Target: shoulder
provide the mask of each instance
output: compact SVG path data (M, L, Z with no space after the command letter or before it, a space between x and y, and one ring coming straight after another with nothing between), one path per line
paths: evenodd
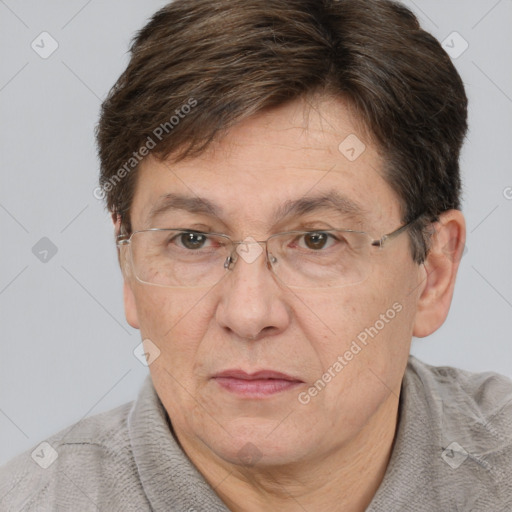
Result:
M443 468L437 472L440 478L437 486L453 490L456 482L459 489L464 488L466 495L482 501L495 499L497 503L512 505L512 379L491 371L476 373L448 366L431 366L411 356L404 378L403 390L414 398L408 401L417 410L423 407L422 415L434 441L433 447L440 456L436 456L436 462Z
M96 510L99 503L117 502L119 497L123 497L122 501L129 503L126 495L137 491L137 471L132 453L128 427L129 413L134 403L128 403L113 410L84 419L42 442L27 452L16 457L0 469L0 510L37 510L45 504L60 510ZM132 481L132 485L126 485Z
M494 420L498 421L503 418L503 427L512 427L511 421L512 407L512 380L505 376L491 371L477 373L449 366L434 366L430 365L410 356L404 381L410 387L423 390L427 398L445 402L445 407L449 406L458 412L460 416L474 419L483 417L492 416Z

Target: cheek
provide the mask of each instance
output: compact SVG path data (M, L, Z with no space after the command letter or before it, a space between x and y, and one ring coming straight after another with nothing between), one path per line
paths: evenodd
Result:
M201 385L196 376L202 342L209 325L212 313L204 297L206 291L186 291L153 288L146 290L142 288L136 296L140 322L141 335L143 339L149 338L160 350L159 356L150 364L149 368L155 388L166 409L176 425L188 425L184 431L193 430L190 421L205 423L204 412L209 406L201 401Z
M330 364L340 355L350 348L351 342L358 339L364 340L365 330L379 321L379 315L392 307L393 301L385 298L394 294L383 294L373 291L371 287L358 285L353 287L347 287L336 290L309 292L307 296L300 297L301 311L296 310L296 320L305 336L315 348L321 359L324 366Z
M312 385L320 391L311 390L319 407L331 417L333 423L342 422L360 427L392 393L398 395L401 381L409 353L413 320L413 308L407 294L410 288L399 278L376 276L372 282L368 281L361 285L340 289L336 294L331 290L323 296L310 294L304 301L315 314L308 315L301 324L301 328L314 348L322 367ZM318 317L315 322L310 321L313 316Z
M205 292L186 290L174 290L154 288L147 291L141 287L136 291L136 301L142 339L148 338L157 345L161 353L159 358L155 362L155 366L164 367L171 372L189 380L194 363L195 355L209 325L212 315L206 301L202 300Z

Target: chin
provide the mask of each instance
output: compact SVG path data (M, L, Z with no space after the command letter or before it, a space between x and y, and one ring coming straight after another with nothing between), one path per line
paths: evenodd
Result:
M252 418L247 420L247 424L239 423L236 427L230 426L225 429L230 433L228 435L224 430L222 438L211 438L203 440L217 456L229 463L244 467L258 467L286 465L297 461L307 456L307 448L304 443L304 439L290 435L289 429L284 428L277 433L276 421L264 421L260 425Z

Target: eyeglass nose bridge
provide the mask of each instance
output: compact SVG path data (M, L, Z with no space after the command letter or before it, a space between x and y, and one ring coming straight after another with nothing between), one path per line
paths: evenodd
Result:
M272 265L276 260L275 256L268 254L268 248L267 241L259 241L250 236L241 241L232 241L232 250L230 255L226 259L224 263L224 268L227 270L232 270L237 262L239 257L243 259L245 262L250 264L257 260L261 254L265 253L266 262L268 270L272 270ZM262 247L264 244L264 250Z

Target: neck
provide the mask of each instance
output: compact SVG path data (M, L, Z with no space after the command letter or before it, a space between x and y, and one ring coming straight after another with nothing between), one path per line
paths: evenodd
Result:
M363 512L370 503L383 479L391 453L397 424L398 403L397 396L392 393L364 428L352 439L328 452L286 465L245 467L228 463L192 440L177 434L182 447L197 468L232 512L261 512L271 510L286 512L301 512L308 510Z

